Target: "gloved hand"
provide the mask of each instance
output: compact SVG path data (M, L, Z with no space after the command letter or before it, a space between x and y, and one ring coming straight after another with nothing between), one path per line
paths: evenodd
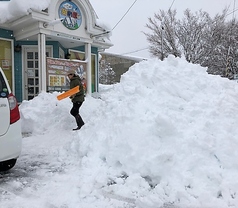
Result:
M69 97L71 100L75 97L76 94L72 95Z

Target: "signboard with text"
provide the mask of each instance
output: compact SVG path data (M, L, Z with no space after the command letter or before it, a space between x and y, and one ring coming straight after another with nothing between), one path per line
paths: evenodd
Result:
M82 82L86 89L86 63L77 61L63 59L51 58L47 58L47 81L46 79L47 85L47 91L64 91L68 89L69 89L69 80L67 76L69 71L70 71L74 70L77 75L81 78Z

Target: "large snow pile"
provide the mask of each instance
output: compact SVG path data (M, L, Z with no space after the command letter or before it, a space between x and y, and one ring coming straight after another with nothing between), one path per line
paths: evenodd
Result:
M221 208L238 206L238 182L236 178L238 174L238 87L237 83L218 76L208 75L205 68L188 63L183 59L170 56L162 62L155 59L136 64L126 73L122 76L121 83L111 86L100 86L100 99L87 96L80 112L86 124L78 133L70 130L75 127L75 122L69 113L71 106L70 100L56 101L57 92L52 94L42 93L32 101L24 101L20 107L22 118L23 132L32 132L31 141L25 137L28 146L34 146L34 138L40 139L44 137L45 148L51 148L53 152L60 148L61 156L70 155L70 166L76 166L76 175L80 175L80 182L76 184L71 183L72 187L77 186L79 190L77 194L73 192L71 197L75 203L69 202L68 207L122 207L118 201L122 201L132 204L123 207L158 208L166 204L182 207L221 207ZM51 194L51 202L59 207L58 197ZM49 194L49 191L45 193L38 188L39 195ZM57 193L65 191L58 185ZM58 143L52 146L52 141ZM54 187L47 187L53 191Z

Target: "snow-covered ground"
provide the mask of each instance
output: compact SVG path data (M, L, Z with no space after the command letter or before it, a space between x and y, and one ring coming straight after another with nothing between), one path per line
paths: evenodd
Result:
M20 208L150 208L169 207L192 208L217 208L238 207L238 127L238 83L216 76L208 75L205 68L188 63L184 60L170 56L164 62L154 59L135 64L127 73L122 76L121 83L111 86L100 86L100 93L96 95L97 98L87 96L80 110L82 116L86 123L80 131L73 132L76 123L69 113L72 104L69 98L58 102L56 98L58 93L42 93L31 101L25 101L20 105L22 124L22 129L24 133L22 154L16 165L10 172L0 173L0 207L7 208L15 207Z

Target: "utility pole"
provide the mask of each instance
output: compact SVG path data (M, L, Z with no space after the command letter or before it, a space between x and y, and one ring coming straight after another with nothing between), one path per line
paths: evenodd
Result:
M226 67L226 75L224 75L230 79L235 79L233 78L237 77L237 76L234 63L234 53L232 57L231 50L233 49L232 44L233 27L235 23L235 15L234 17L235 10L236 0L234 0L233 11L232 23L231 30L229 37L229 44L227 56Z
M234 21L234 16L236 3L236 0L234 0L233 11L233 19Z
M164 51L163 46L163 34L164 28L162 24L161 29L161 59L163 62L164 58L164 52L163 49Z

